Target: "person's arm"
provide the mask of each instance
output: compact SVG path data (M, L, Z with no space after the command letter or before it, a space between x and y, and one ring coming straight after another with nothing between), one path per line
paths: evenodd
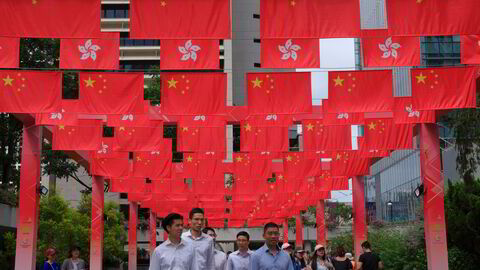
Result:
M250 260L250 265L249 269L252 270L259 270L259 268L256 256L254 255L256 254L252 254Z
M233 270L233 265L231 257L233 255L230 255L227 260L227 261L226 265L225 270Z
M61 265L61 270L68 270L68 259L65 259L63 262L62 267Z
M207 269L215 269L215 265L214 254L215 256L214 249L214 243L212 238L210 238L211 243L209 249L207 251L207 261L206 266L207 264Z
M356 270L361 270L362 268L362 262L360 261L357 262Z
M293 263L291 259L287 261L289 261L288 264L289 262L288 270L294 270Z
M378 264L378 269L384 269L384 266L382 261L379 261Z
M150 261L149 270L161 270L160 260L160 256L158 255L156 251L154 251L151 256L150 259Z

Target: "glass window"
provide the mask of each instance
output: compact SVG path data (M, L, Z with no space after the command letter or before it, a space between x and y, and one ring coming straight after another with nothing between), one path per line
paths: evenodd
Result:
M113 10L106 10L106 13L105 18L114 18L115 16L115 11Z

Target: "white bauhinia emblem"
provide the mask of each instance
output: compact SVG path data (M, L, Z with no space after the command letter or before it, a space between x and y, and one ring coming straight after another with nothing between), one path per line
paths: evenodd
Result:
M267 115L265 120L270 121L272 120L275 121L277 120L277 115L275 114L271 114L273 115Z
M349 114L347 113L340 113L338 114L337 115L337 119L347 119L349 118Z
M179 46L178 49L182 54L181 61L187 61L190 59L191 59L195 62L197 59L197 53L200 49L201 51L201 47L197 45L192 45L192 40L187 40L184 46L185 47Z
M61 112L55 112L50 114L50 119L54 120L56 119L61 120L63 117L63 113L66 111L63 109L61 109Z
M132 121L134 120L134 116L131 114L125 114L124 116L123 114L121 120L124 121Z
M391 56L396 59L398 55L397 50L402 46L398 43L394 43L393 44L391 36L385 40L385 44L378 44L379 48L383 53L382 58L388 58Z
M295 61L296 61L297 57L297 51L301 50L301 48L299 45L293 44L291 39L288 39L283 47L283 45L278 45L278 48L283 54L281 58L281 60L287 60L291 58Z
M415 117L419 118L420 116L420 112L417 110L413 110L413 105L411 104L410 106L406 106L405 109L407 113L408 111L408 117L411 118Z
M106 154L108 150L108 146L109 147L106 143L105 145L102 141L102 144L101 149L96 152L99 154Z
M198 116L194 116L194 121L201 121L199 120L204 121L206 120L206 119L205 115L196 115Z
M83 46L81 45L78 46L79 51L82 53L80 60L86 60L89 58L90 58L94 61L96 60L97 56L96 51L100 50L101 48L100 46L92 44L92 40L91 39L87 40Z

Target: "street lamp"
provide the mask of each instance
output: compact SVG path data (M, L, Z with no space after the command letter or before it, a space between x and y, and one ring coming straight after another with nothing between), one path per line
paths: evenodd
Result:
M391 207L390 208L390 221L393 222L393 203L390 199L387 203L387 206Z
M424 194L425 192L425 188L423 184L419 185L414 191L414 194L417 198Z

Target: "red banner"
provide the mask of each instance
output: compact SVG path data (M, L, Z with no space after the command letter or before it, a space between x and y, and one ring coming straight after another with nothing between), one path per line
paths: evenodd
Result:
M102 33L101 38L95 39L61 39L60 44L60 69L104 69L108 70L119 69L120 33Z
M55 126L52 131L53 136L52 150L88 150L97 151L99 147L102 143L103 135L103 128L102 124L100 120L78 120L79 124L78 126L67 126L63 125Z
M417 110L413 105L413 97L395 97L395 105L393 113L394 117L394 121L396 124L405 123L436 123L436 116L434 110Z
M462 35L460 37L461 53L460 52L461 58L461 63L464 64L480 64L480 35Z
M97 0L64 0L60 1L56 0L4 0L0 2L0 18L2 18L0 25L0 36L26 37L37 38L81 38L96 37L100 36L100 17L101 3Z
M392 119L384 119L367 119L365 125L365 144L366 150L385 150L408 149L413 149L413 128L411 124L394 124Z
M261 39L261 64L262 68L320 68L320 58L319 39Z
M188 39L192 38L201 39L230 39L231 35L230 0L204 0L200 1L194 0L132 0L130 4L130 38L139 39Z
M369 158L384 157L388 157L390 153L389 154L389 150L383 149L370 149L367 147L365 137L357 137L358 149L361 158Z
M171 177L172 167L172 153L165 151L153 151L149 152L135 152L133 162L133 176L135 177L155 179L160 179L167 178Z
M309 72L286 72L284 73L247 73L248 93L248 108L250 114L260 114L264 115L275 114L311 113L312 109L311 77Z
M252 153L233 153L233 174L237 177L248 179L254 177L266 179L272 177L272 160L258 157L259 155Z
M110 179L113 178L127 178L130 173L129 156L129 152L113 152L113 138L102 138L102 143L98 146L98 150L92 152L90 165L91 165L90 173L93 175L98 175L106 177Z
M322 100L323 116L323 122L326 126L331 125L363 125L364 121L364 114L363 112L359 113L347 112L335 112L331 113L330 111L335 111L334 109L330 109L329 107L328 100L323 99L325 100Z
M161 48L160 52L161 62L160 66L162 70L171 69L220 69L220 62L219 58L220 54L219 44L218 40L190 40L161 40Z
M19 66L20 41L20 39L16 38L0 37L0 68L18 68Z
M408 37L388 36L387 31L374 31L379 34L374 37L370 37L362 38L362 44L364 65L368 67L406 66L421 66L421 58L420 37Z
M155 127L115 127L115 138L114 151L156 151L167 152L172 151L171 140L163 138L163 121L155 121L157 122Z
M177 128L177 150L183 152L226 152L226 122L223 117L207 116L186 116L188 117L183 117L178 121Z
M476 77L477 69L472 67L465 68L463 67L451 67L448 68L411 69L413 107L419 110L437 110L459 108L474 108L476 105Z
M339 0L335 1L325 0L310 1L298 0L289 1L267 0L260 0L260 26L261 38L335 38L356 37L360 36L360 10L359 1L353 0Z
M42 72L13 70L0 70L0 112L17 113L30 113L53 112L58 112L60 103L62 91L62 72Z
M338 151L334 152L332 156L331 173L332 176L344 176L349 177L359 175L369 175L370 159L360 157L360 152L354 150L352 151Z
M198 153L184 153L183 170L183 177L188 178L202 178L206 179L217 176L223 175L225 171L225 167L220 159L214 157L210 157L211 155L204 154ZM219 155L216 152L215 155Z
M322 120L304 120L302 123L303 127L304 141L304 150L307 151L332 150L352 150L352 142L351 127L350 125L346 125L324 126Z
M291 117L287 115L270 115L268 116L251 116L240 122L240 147L242 152L283 152L288 151L289 144L288 133L288 128L292 123Z

